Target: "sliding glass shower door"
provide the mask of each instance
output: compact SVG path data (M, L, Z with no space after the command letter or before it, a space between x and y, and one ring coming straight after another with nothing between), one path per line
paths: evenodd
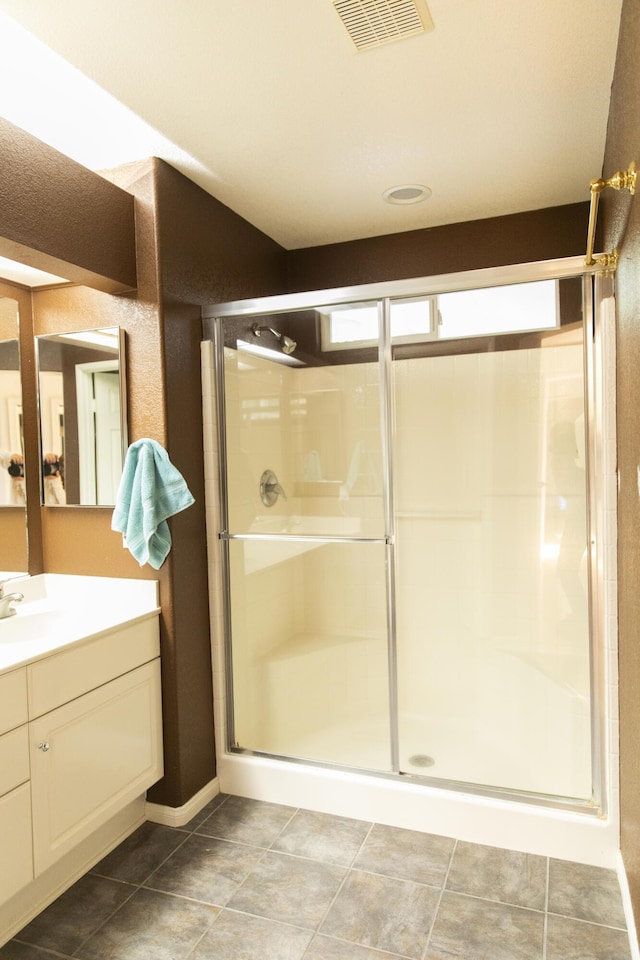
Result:
M588 799L592 792L587 496L584 352L580 298L560 301L558 284L548 280L546 291L526 283L508 292L515 325L525 325L522 316L532 298L538 300L539 319L557 316L557 322L542 334L506 337L486 351L487 343L469 340L447 355L399 356L394 361L396 433L394 447L397 556L396 596L400 767L405 772L523 792ZM443 322L463 298L467 331L473 330L485 307L495 328L503 291L486 290L440 298Z
M383 503L384 479L380 426L380 371L375 343L364 362L328 364L304 345L310 318L284 315L260 318L260 329L253 330L255 319L225 329L224 366L228 530L224 540L228 551L234 745L240 749L378 770L390 770L389 711L387 661L386 552ZM298 338L294 355L285 353L277 333Z
M285 310L258 303L216 320L219 364L224 516L221 537L226 558L231 749L345 766L472 788L589 802L592 797L592 694L589 581L588 426L586 407L583 278L577 276L463 290L394 289L394 296L374 299L288 298Z

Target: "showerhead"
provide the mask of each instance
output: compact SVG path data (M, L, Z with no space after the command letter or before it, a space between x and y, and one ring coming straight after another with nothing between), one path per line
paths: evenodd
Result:
M289 355L293 353L297 345L296 341L266 325L259 325L257 322L252 324L252 333L257 337L261 337L262 332L268 331L278 339L283 353Z
M285 335L280 335L280 339L283 352L288 355L292 354L296 348L297 344L294 340Z

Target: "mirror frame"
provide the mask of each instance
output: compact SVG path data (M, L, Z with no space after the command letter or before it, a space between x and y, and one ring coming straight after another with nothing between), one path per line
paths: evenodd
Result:
M26 443L24 425L24 360L22 348L21 325L21 313L25 307L23 290L0 278L0 299L11 301L15 308L15 328L12 336L2 337L2 343L11 342L16 345L18 354L19 396L22 408L21 425L21 440L23 460L23 476L25 503L0 503L0 527L3 531L1 537L3 549L0 564L0 581L8 576L27 576L29 568L29 537L27 507ZM13 546L19 541L20 545L16 553Z
M128 426L125 330L114 323L113 327L105 325L79 330L71 330L35 336L39 448L40 505L48 507L71 507L113 509L115 504L73 502L69 503L65 502L55 503L46 501L44 478L45 470L45 452L43 448L43 436L42 393L41 374L45 372L41 368L41 345L42 341L65 343L65 338L70 337L69 344L86 334L97 334L107 330L117 333L120 418L120 438L121 466L123 466L128 444ZM82 477L82 471L79 463L77 476Z

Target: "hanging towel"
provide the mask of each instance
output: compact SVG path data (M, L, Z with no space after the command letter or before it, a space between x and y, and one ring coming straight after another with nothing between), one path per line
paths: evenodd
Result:
M148 562L155 569L159 569L171 549L171 536L166 519L194 504L194 498L191 494L182 476L170 461L167 452L154 440L144 438L133 443L128 449L116 499L116 503L111 525L113 530L123 534L123 546L128 549L141 566Z

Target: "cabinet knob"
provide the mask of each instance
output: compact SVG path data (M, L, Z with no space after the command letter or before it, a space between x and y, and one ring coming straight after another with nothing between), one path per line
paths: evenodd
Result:
M50 744L47 742L42 742L38 744L38 749L39 749L44 752L46 752L50 750Z

